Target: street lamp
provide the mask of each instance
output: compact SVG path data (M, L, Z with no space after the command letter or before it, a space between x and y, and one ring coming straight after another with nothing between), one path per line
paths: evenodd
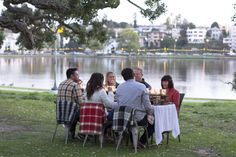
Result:
M208 47L208 45L209 39L206 39L205 51L207 51Z
M56 81L57 77L56 79L57 64L57 52L60 46L59 47L60 41L60 34L64 32L64 28L62 27L61 27L57 29L56 32L56 39L54 43L54 55L53 53L54 57L53 56L54 64L54 84L52 88L50 89L53 90L57 90L57 88L58 90Z
M56 33L56 39L54 45L54 52L53 57L54 71L54 84L52 88L50 89L55 91L56 89L57 91L57 87L56 78L57 80L56 76L57 62L57 57L56 59L57 55L57 49L58 45L57 47L58 41L58 37Z
M174 42L174 53L176 50L176 45L177 39L175 39Z

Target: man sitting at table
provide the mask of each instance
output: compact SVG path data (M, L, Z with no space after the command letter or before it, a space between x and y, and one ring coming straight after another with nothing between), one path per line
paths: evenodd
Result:
M145 85L145 87L149 89L150 90L151 90L151 86L144 80L143 75L143 70L140 68L136 67L135 69L134 67L134 75L135 81L139 82Z
M179 108L180 102L180 95L178 91L174 88L174 85L172 77L169 75L164 75L161 80L161 83L162 89L166 89L167 91L166 90L167 94L167 98L166 103L172 102L173 103L174 103L176 107L177 113L179 113L180 107Z
M78 68L69 68L66 72L67 79L65 81L61 82L58 88L57 101L58 108L59 112L57 114L57 120L67 125L69 129L69 138L75 139L75 133L77 121L79 120L79 105L83 100L83 96L81 86L80 86L82 82L79 78L79 73L77 69ZM69 111L66 109L71 109L72 107L70 106L73 106L73 110ZM73 116L68 116L70 115L72 115L68 112L72 112ZM74 118L69 118L67 117L72 117ZM62 112L64 113L66 114L62 114ZM68 121L69 119L69 123Z
M119 106L128 106L134 109L140 110L141 111L136 111L134 116L134 120L138 122L138 125L144 125L148 123L148 127L147 129L148 133L148 137L149 137L153 134L154 130L154 125L147 122L147 115L153 115L153 108L150 103L149 94L145 86L145 85L135 81L134 78L134 73L132 69L130 68L126 68L122 70L121 74L124 78L125 82L119 85L117 89L116 94L117 102ZM146 133L145 131L143 135L142 135L138 144L139 147L144 148L147 141L146 140Z

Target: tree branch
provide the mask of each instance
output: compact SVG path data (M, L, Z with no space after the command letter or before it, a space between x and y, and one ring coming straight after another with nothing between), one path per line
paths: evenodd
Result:
M145 9L135 3L130 0L127 0L127 1L136 7L143 11L145 11Z

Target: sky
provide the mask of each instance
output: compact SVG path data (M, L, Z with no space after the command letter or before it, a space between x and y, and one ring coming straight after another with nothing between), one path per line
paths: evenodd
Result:
M189 22L193 22L197 26L206 26L210 27L210 26L214 21L218 22L221 26L232 26L231 18L234 14L233 5L236 1L236 0L161 0L166 4L167 8L167 12L159 17L159 18L152 23L150 22L142 16L137 8L125 0L120 0L120 4L118 8L114 9L105 9L99 12L99 16L102 17L106 14L107 18L119 22L124 22L133 23L134 19L134 14L137 13L137 21L139 25L146 25L151 24L158 25L164 23L167 17L171 17L171 13L173 18L177 15L181 13L182 18L186 18ZM142 6L143 6L145 0L131 0L134 2ZM2 0L1 0L0 5L0 9L3 9Z
M182 18L186 18L189 22L193 22L197 26L206 26L210 27L210 26L214 21L218 22L221 26L232 26L231 18L234 13L233 4L236 3L236 0L161 0L166 4L167 8L167 12L159 17L158 19L153 22L154 26L159 24L164 23L167 17L174 17L179 14L181 14ZM125 21L123 22L133 23L134 18L134 14L137 13L137 19L138 25L145 25L152 24L140 14L138 9L134 6L125 0L120 0L121 2L119 7L115 9L108 9L102 10L99 14L100 16L107 15L107 18L115 21L120 22ZM134 0L132 1L142 6L143 6L145 0Z

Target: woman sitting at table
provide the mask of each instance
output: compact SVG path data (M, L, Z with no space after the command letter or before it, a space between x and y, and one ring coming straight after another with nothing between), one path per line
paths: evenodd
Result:
M178 114L179 112L180 95L179 92L174 88L174 84L171 76L170 75L166 75L162 77L161 82L162 89L166 89L167 94L167 98L165 102L166 103L167 103L171 102L175 104L177 111Z
M104 78L103 74L99 73L93 73L90 78L88 82L87 81L86 90L85 98L86 102L93 102L105 104L103 105L107 108L108 108L112 109L116 103L114 103L114 95L111 88L108 88L108 95L106 92L104 88L103 87ZM107 115L108 120L113 120L111 119L112 117L108 114L112 114L109 112L107 112L108 116Z
M116 88L118 87L119 83L116 82L116 78L114 73L112 72L107 72L106 74L105 85L106 87L113 86Z

